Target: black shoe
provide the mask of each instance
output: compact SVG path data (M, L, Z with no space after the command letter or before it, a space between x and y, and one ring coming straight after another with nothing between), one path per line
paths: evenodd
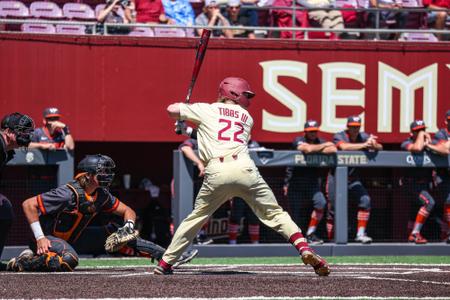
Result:
M311 234L306 237L308 244L313 245L320 245L324 243L324 241L317 236L313 233Z
M0 271L6 271L7 265L1 262L0 263Z
M199 234L194 241L195 244L203 245L207 245L213 243L213 240L210 238L205 234Z

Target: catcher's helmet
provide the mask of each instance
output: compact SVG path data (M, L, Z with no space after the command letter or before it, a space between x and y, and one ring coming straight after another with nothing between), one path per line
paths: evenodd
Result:
M97 179L100 186L105 187L109 187L113 181L115 173L113 171L115 164L113 160L109 157L105 155L98 154L94 155L87 155L84 159L80 161L77 167L79 172L86 172L90 174L97 175Z
M1 129L3 130L8 129L12 131L16 136L16 141L19 146L23 146L27 147L31 141L33 134L35 126L33 119L27 115L22 114L17 112L4 116L1 122Z
M250 105L250 99L254 97L255 93L251 91L249 83L245 80L241 78L235 77L227 77L220 83L219 88L219 97L222 98L229 99L246 108Z

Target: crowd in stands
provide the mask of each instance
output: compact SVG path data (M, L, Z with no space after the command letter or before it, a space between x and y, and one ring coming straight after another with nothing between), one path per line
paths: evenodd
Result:
M241 27L295 27L304 28L313 27L329 29L362 28L400 29L434 29L443 30L450 25L450 0L240 0L163 0L107 0L105 4L94 0L90 3L75 3L59 0L61 2L18 0L0 0L0 18L15 18L86 21L98 22L96 29L97 33L103 33L103 23L113 23L128 24L132 23L176 25L181 26L231 26L237 29L216 29L213 33L214 37L241 38L268 37L273 38L293 38L294 31L258 30L247 30ZM428 40L449 39L449 35L443 34L392 33L368 34L337 32L316 32L308 32L308 38L342 39L355 38L374 39ZM108 29L108 34L129 34L135 36L168 36L181 37L201 34L202 29L157 28L116 26ZM17 27L0 24L0 30L17 30L40 33L83 34L93 32L93 26L64 24L38 24L25 22L19 29ZM305 31L295 31L296 38L301 39L305 38ZM430 9L435 11L426 11L422 9Z

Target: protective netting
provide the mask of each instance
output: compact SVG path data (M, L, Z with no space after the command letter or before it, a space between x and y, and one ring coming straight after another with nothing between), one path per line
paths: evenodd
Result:
M423 176L424 173L411 168L368 168L358 170L358 176L366 189L371 199L370 219L367 228L367 234L372 237L374 242L406 242L409 234L413 227L417 212L422 204L419 200L419 194L414 187L425 180L429 183L424 185L435 201L436 205L422 228L422 234L431 242L440 242L446 238L447 230L447 224L444 218L443 209L445 197L442 185L436 186L432 183L436 180L435 173L429 167L425 173L431 176ZM314 187L311 183L312 178L319 178L321 191L327 196L327 170L322 168L319 172L313 168L304 168L304 174L292 178L288 196L284 196L283 189L286 168L260 168L260 172L273 191L280 205L291 214L291 216L305 234L306 233L313 208L313 202L311 198ZM230 212L230 204L227 202L215 213L206 228L209 236L214 239L214 243L228 243L228 219ZM358 197L349 193L348 206L348 233L349 243L355 239L357 227ZM283 238L275 232L261 224L260 229L260 243L266 243L285 242ZM238 243L246 243L250 241L248 233L248 221L242 217L239 232ZM323 217L317 228L316 235L325 240L329 241L326 227L328 204ZM195 180L196 192L202 181ZM298 188L292 188L293 184Z
M29 243L31 235L31 231L22 210L22 202L28 198L50 190L51 189L57 186L57 166L7 166L3 172L0 187L0 193L4 194L12 203L15 216L7 241L6 245L25 245Z

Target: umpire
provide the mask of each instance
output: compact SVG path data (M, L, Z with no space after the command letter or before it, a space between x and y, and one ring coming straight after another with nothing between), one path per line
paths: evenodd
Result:
M34 129L34 121L28 116L17 112L4 116L1 122L0 133L0 175L7 162L14 158L14 149L28 146L31 140ZM10 227L12 223L13 215L12 206L9 200L5 196L0 194L0 258L2 253ZM0 271L5 270L6 266L0 262Z

